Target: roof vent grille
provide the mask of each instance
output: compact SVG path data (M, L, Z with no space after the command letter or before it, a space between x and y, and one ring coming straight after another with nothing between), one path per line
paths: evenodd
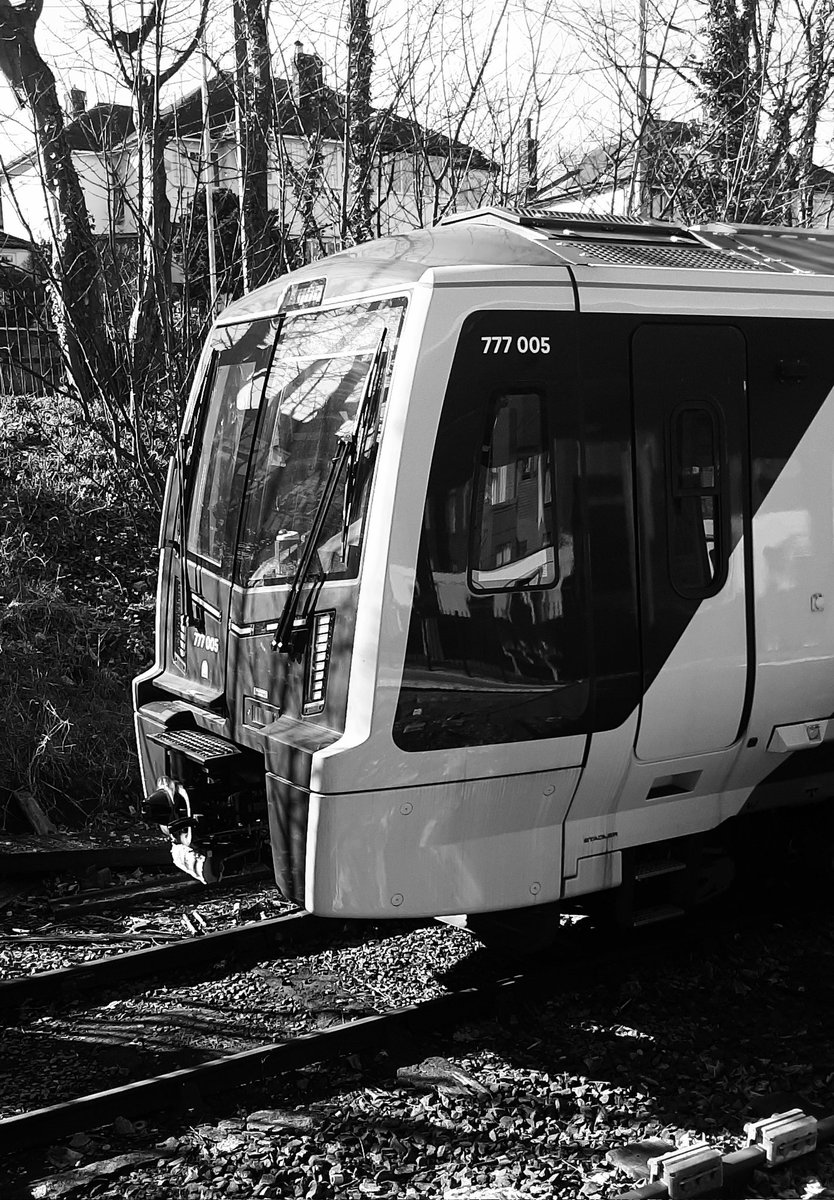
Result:
M688 244L682 245L668 245L582 241L578 239L564 242L565 258L575 262L574 254L578 253L590 261L606 264L652 267L670 267L680 269L757 271L771 272L766 264L712 248ZM551 243L551 248L559 250L559 243Z

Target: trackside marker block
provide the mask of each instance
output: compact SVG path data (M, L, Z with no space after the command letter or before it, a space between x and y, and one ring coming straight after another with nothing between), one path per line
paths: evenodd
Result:
M794 1109L784 1113L777 1114L765 1119L745 1124L745 1130L748 1140L748 1146L758 1146L766 1153L766 1166L778 1166L789 1160L811 1152L817 1147L817 1119L806 1115L799 1109Z
M697 1143L648 1160L650 1182L662 1184L667 1188L670 1200L686 1200L720 1189L723 1183L723 1159L720 1151L711 1147L706 1143Z

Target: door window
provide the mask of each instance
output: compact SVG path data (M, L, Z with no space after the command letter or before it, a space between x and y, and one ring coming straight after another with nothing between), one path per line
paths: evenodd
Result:
M708 595L720 588L726 573L726 554L723 533L723 439L719 414L708 401L679 405L671 414L669 426L671 500L669 507L669 538L670 578L673 586L682 596L699 597Z

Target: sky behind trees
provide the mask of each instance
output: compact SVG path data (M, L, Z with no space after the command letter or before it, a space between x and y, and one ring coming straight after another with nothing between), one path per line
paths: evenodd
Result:
M372 87L374 104L389 105L443 127L448 114L463 104L480 70L485 74L478 107L520 109L540 123L540 135L551 144L580 144L613 118L610 67L592 61L593 46L588 43L588 26L600 27L580 0L576 0L575 11L548 0L382 0L371 10L375 65ZM55 73L64 96L74 87L86 91L88 103L113 99L129 104L129 96L118 86L109 57L86 26L81 0L44 0L44 12L36 30L39 49ZM272 0L269 12L275 74L287 77L296 39L323 58L327 83L344 88L346 3L329 0ZM0 155L7 160L31 143L29 116L0 78ZM209 57L217 66L232 67L231 0L212 3L206 39ZM199 84L200 65L196 56L172 83L169 97ZM185 35L195 19L196 0L172 0L168 13L176 13ZM116 23L128 28L136 24L141 6L132 2L114 6ZM624 22L632 45L636 44L634 8L629 1ZM636 77L634 54L623 51L632 60L623 66ZM479 121L472 112L468 133L475 134Z

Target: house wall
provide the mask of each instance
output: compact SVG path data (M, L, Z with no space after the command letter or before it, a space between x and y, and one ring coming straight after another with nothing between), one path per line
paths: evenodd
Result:
M23 269L28 268L31 256L29 251L17 248L4 247L0 243L0 263L9 265ZM4 232L10 232L5 229Z
M421 157L406 153L387 156L381 164L374 181L375 202L381 205L376 225L382 237L430 224L438 207L442 213L449 201L452 189L449 172L444 170L446 161L436 157L427 165ZM292 237L302 236L301 193L310 149L301 137L284 137L279 153L273 153L268 180L268 205ZM313 219L325 243L338 236L342 196L344 150L340 142L324 141L321 145L321 184L313 205ZM177 220L188 211L196 188L203 183L199 170L203 153L198 139L183 139L170 144L166 159L173 219ZM213 140L214 184L238 194L239 170L236 142L231 138ZM457 172L457 208L473 208L482 203L490 183L488 171ZM432 175L441 180L439 187L434 186Z
M626 214L628 194L626 188L608 189L592 194L548 197L547 204L561 211L580 214L621 216Z
M7 233L31 240L45 240L49 238L52 221L49 198L42 183L37 164L17 168L14 175L2 181L4 228ZM94 233L106 233L119 206L118 169L122 155L112 153L109 157L90 151L74 151L73 159L85 198Z
M44 240L49 236L50 224L45 193L36 168L32 166L20 171L9 179L4 178L1 183L3 202L4 232L28 240Z
M382 237L429 225L447 210L454 190L457 209L473 208L485 202L491 178L487 171L448 170L445 159L437 157L427 161L420 155L397 153L387 155L379 164L371 193L379 208L374 227ZM73 156L87 204L94 233L130 236L137 231L139 190L138 158L135 147L108 152L76 151ZM18 168L12 180L2 182L5 231L25 239L48 240L51 225L49 204L35 164ZM308 146L301 137L285 137L279 154L275 153L268 179L268 205L293 238L303 234L300 191L307 164ZM165 157L172 221L183 221L193 202L194 193L205 183L201 139L196 137L173 140L166 149ZM313 218L328 251L337 247L342 199L344 148L338 141L324 141L322 145L322 183L314 201ZM237 147L230 129L228 138L215 138L212 147L213 164L211 174L215 185L237 193L239 174Z

